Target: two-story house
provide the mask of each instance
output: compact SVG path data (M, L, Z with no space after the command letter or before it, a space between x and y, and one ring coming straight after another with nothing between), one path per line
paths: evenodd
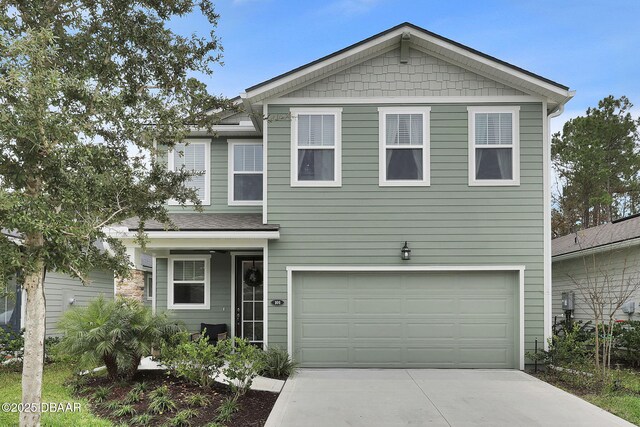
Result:
M177 230L166 231L161 224L147 223L148 250L153 256L151 303L155 310L169 310L196 332L202 323L227 323L231 334L261 344L286 348L303 367L415 367L524 368L525 352L546 341L551 327L551 261L550 242L549 121L574 94L567 87L406 22L305 65L246 89L237 100L244 112L227 115L215 129L215 134L194 131L187 144L168 154L168 168L184 166L203 173L192 180L203 202L203 214L179 207L170 207ZM121 233L135 261L141 256L132 236L138 224L131 222Z

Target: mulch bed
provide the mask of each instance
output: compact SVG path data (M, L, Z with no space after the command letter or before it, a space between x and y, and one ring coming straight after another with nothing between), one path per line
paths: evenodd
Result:
M97 416L111 420L115 424L124 422L130 424L131 416L117 417L112 414L113 410L106 408L105 404L114 401L122 402L126 396L136 383L144 381L147 385L147 389L140 402L132 404L136 411L136 415L147 413L147 409L150 402L148 395L153 390L164 385L168 387L170 395L177 407L176 411L154 415L149 426L164 426L178 412L184 409L192 408L198 411L198 416L190 419L191 426L204 426L214 421L218 414L218 407L224 399L233 396L229 386L217 383L209 389L198 386L167 374L166 371L140 371L130 382L114 382L105 376L90 377L84 385L84 389L79 395L93 401L92 397L98 387L110 387L110 392L106 400L102 403L92 402L91 411ZM259 427L264 425L278 396L277 393L250 390L238 400L239 408L229 423L223 424L229 427ZM206 407L193 408L188 405L186 401L187 397L196 393L206 395L210 402Z

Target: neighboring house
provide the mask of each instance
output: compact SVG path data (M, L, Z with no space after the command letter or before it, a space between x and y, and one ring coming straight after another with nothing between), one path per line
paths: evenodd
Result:
M553 316L559 321L566 317L562 305L562 293L574 292L574 306L572 318L585 322L594 320L592 312L585 297L586 293L580 291L579 285L584 289L588 289L587 280L604 285L607 281L611 284L612 296L620 295L620 291L630 279L634 284L640 280L640 215L635 215L592 228L552 240L553 262L552 288L553 292ZM618 310L614 316L619 320L638 320L640 313L640 289L627 301L635 303L634 313L624 313L622 309ZM608 306L604 316L609 316L611 311ZM620 298L612 298L609 302Z
M46 273L44 285L46 306L46 336L57 336L61 334L57 329L57 324L64 312L72 307L85 306L100 295L110 299L114 299L114 274L110 271L96 271L90 273L89 277L91 284L87 286L83 285L80 280L61 273L50 271ZM17 284L14 276L8 285L9 295L0 297L0 327L17 331L24 328L26 311L25 302L26 294ZM21 239L15 233L10 236L15 239ZM3 231L4 235L8 233Z
M153 309L168 310L195 332L202 323L227 323L231 335L244 337L259 345L285 347L303 367L423 367L524 368L525 352L546 341L551 329L551 255L550 244L549 117L559 113L574 93L562 85L415 26L405 23L245 90L236 101L245 112L225 115L213 133L194 131L188 142L168 154L168 168L183 166L202 173L191 181L203 200L203 213L169 205L177 230L166 230L161 223L146 222L147 250L153 257ZM137 267L142 252L133 238L138 222L131 220L112 231L123 240Z

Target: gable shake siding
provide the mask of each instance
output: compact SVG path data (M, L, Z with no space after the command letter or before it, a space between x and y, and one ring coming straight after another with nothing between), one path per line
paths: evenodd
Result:
M525 351L533 350L534 339L544 342L543 318L543 112L541 103L520 103L520 137L521 185L509 187L468 187L468 121L467 104L430 104L431 152L431 185L427 187L378 187L378 105L342 105L342 186L338 188L292 188L290 184L291 122L287 119L271 121L268 128L268 222L280 225L281 239L269 243L269 299L287 299L286 266L305 265L339 265L362 266L397 265L525 265ZM269 344L287 347L287 307L269 306ZM284 118L291 106L269 105L269 113ZM406 239L412 251L412 260L400 260L400 249Z
M525 93L429 55L414 49L409 49L408 63L400 64L400 49L395 49L325 78L303 88L289 93L285 97L361 97L384 96L488 96L525 95Z

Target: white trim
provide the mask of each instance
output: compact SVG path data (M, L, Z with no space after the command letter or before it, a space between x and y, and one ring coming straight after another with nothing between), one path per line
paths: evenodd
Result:
M160 239L164 238L173 239L256 239L279 239L280 235L279 231L148 231L144 233L148 239ZM134 239L137 232L125 231L127 232L116 232L111 236L122 239Z
M22 288L21 291L21 304L20 311L21 309L20 325L20 329L24 329L25 328L26 320L26 316L27 312L26 308L27 304L27 294L26 289Z
M167 308L173 310L210 310L210 290L211 286L210 275L210 256L192 255L172 255L168 257L167 290ZM204 292L204 303L200 304L190 304L180 303L174 304L173 299L174 282L173 279L173 263L178 260L189 261L204 261L205 265Z
M227 178L228 184L228 206L261 206L263 202L260 200L234 200L234 184L235 182L234 177L236 173L245 174L261 174L263 179L263 188L264 186L264 158L262 163L263 171L259 172L236 172L234 169L235 146L240 145L259 145L263 147L263 157L264 155L264 147L261 139L228 139L228 174ZM264 191L263 189L262 194L264 199Z
M205 149L205 190L204 188L205 197L201 204L205 206L211 205L211 155L210 153L212 140L208 139L204 139L200 138L196 139L192 138L191 139L187 138L181 142L190 145L198 145L196 144L204 145ZM171 171L175 171L174 149L167 151L168 161L168 169ZM176 200L170 200L166 203L169 205L180 205ZM194 205L190 201L184 204L187 205Z
M468 186L520 186L520 153L519 106L467 106L468 114L468 145L469 149L468 156ZM475 138L475 118L477 113L512 113L512 145L508 146L499 146L489 145L479 147L481 148L512 148L512 180L476 180L475 149L476 149Z
M519 369L524 371L525 365L525 289L524 285L525 281L525 270L524 265L519 271L519 308L520 306L519 315L519 326L520 330L519 339L519 359L520 363Z
M536 96L521 95L519 96L411 96L389 97L312 97L308 98L288 97L275 98L269 100L269 104L274 105L316 105L321 104L325 105L332 104L373 104L377 105L394 104L445 104L460 103L466 105L476 103L481 104L498 103L502 104L507 103L515 103L542 102L545 98Z
M525 343L525 297L524 293L525 269L525 265L436 265L431 265L427 266L286 266L287 278L287 347L290 357L293 357L293 297L292 293L293 289L293 272L300 272L411 272L420 271L424 272L457 271L501 271L518 272L519 308L519 369L524 371Z
M153 301L154 292L153 281L153 274L151 271L151 275L146 275L145 280L145 296L147 301ZM149 294L149 290L151 290L151 297Z
M277 79L269 83L247 92L247 97L251 98L279 87L284 87L288 84L306 75L316 74L332 68L331 66L350 57L357 58L361 52L373 49L377 46L383 46L386 42L398 38L397 43L401 42L398 37L406 32L410 32L412 36L434 45L441 50L450 52L460 56L466 60L469 70L473 71L477 68L497 71L535 85L541 89L549 91L562 96L567 96L568 91L508 66L492 60L446 41L423 32L418 29L404 25L392 31L374 38L368 42L359 45L312 65L307 66L298 71Z
M231 267L230 265L231 273L230 275L231 279L231 302L230 313L231 311L230 335L232 338L235 337L235 310L236 312L235 293L236 288L235 284L236 274L235 269L237 252L230 252L231 262Z
M152 280L153 292L152 307L152 311L155 315L157 308L157 259L156 254L152 255Z
M268 277L269 273L268 266L268 244L265 244L263 248L263 254L262 252L263 262L263 349L266 349L268 345L268 334L269 326L268 322L269 304L269 294Z
M400 187L413 186L430 186L430 107L379 107L379 186L383 187L386 186ZM403 114L418 114L422 115L423 137L422 145L398 146L387 146L386 141L386 115L391 114ZM421 180L386 180L386 152L388 148L391 149L411 149L422 148L423 175Z
M342 163L342 146L341 142L342 126L341 120L342 108L333 108L319 107L317 108L291 108L291 183L291 187L341 187L342 183L342 173L341 169ZM298 146L298 124L297 117L299 114L308 115L333 115L335 119L334 122L334 147L324 146L320 147L310 146ZM334 152L334 179L330 181L302 181L298 180L298 151L301 149L317 149L328 150L332 149Z
M552 287L551 238L551 192L550 167L551 149L549 129L550 119L547 113L547 103L543 102L542 106L543 144L543 186L544 190L543 197L544 203L543 216L543 227L544 233L543 248L544 252L543 257L543 299L543 311L544 315L543 324L544 329L543 336L543 346L545 351L548 351L548 342L552 335Z
M268 224L268 211L267 207L268 203L268 164L267 160L268 154L268 104L264 103L263 108L263 174L263 199L262 204L263 224Z

